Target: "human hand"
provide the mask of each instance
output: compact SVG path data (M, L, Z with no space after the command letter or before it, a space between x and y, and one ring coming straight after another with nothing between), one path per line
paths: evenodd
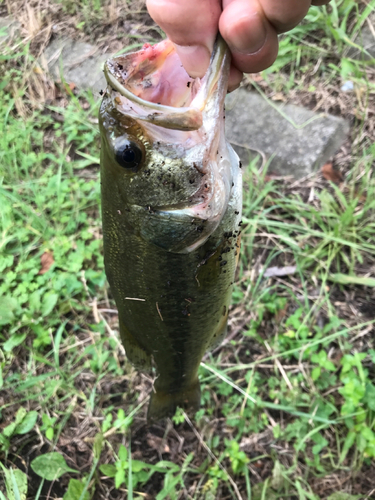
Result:
M233 90L238 87L242 79L243 73L258 72L263 70L270 66L276 60L278 49L278 43L277 34L285 32L293 28L303 19L311 5L326 5L331 0L147 0L147 7L151 17L166 33L170 40L175 44L176 50L187 72L193 77L202 77L207 69L218 29L232 51L232 63L228 89Z

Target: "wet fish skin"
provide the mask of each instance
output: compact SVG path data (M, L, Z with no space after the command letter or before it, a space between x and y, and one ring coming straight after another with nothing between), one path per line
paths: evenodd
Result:
M104 254L106 274L119 312L120 334L129 360L139 369L150 369L154 360L158 374L151 397L147 418L154 420L173 415L177 405L196 412L200 404L198 369L205 351L221 342L225 335L240 240L241 194L242 185L238 158L224 138L223 105L229 68L228 53L223 54L216 77L207 78L206 86L213 85L202 109L186 107L167 109L161 114L158 107L151 103L160 115L159 123L168 118L169 125L176 122L174 128L156 125L153 118L147 117L148 107L140 109L146 118L138 119L121 92L109 86L103 100L100 113L101 143L101 178ZM142 159L134 166L125 168L118 163L118 159L131 157L134 152ZM121 59L121 67L130 61ZM175 118L180 108L182 117ZM132 62L138 56L131 55Z

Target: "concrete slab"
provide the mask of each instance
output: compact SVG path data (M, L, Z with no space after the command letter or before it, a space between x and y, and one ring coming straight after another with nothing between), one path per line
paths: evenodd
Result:
M78 87L84 89L90 89L94 92L98 92L106 87L106 83L102 69L105 61L109 58L109 54L100 54L95 46L82 42L77 42L70 39L56 39L49 45L44 53L49 72L55 79L60 80L62 75L67 83L73 83Z
M242 88L228 95L226 101L226 131L227 137L239 155L242 162L247 165L260 151L271 162L269 170L280 175L292 175L296 178L300 178L313 172L321 167L340 147L346 138L350 126L345 120L333 116L315 113L299 106L271 104L256 92L250 92Z

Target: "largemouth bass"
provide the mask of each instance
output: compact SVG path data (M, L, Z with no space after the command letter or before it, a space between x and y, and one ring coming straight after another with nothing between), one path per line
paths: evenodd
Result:
M148 411L148 419L154 420L173 415L177 406L195 412L200 406L199 366L205 351L220 343L225 335L237 260L239 255L242 181L239 159L224 137L224 106L230 63L230 54L223 40L219 38L215 45L208 71L202 79L193 79L185 72L171 42L167 40L153 46L145 45L141 51L111 59L105 64L105 73L108 84L100 110L102 211L105 270L119 313L120 334L129 360L139 369L150 369L154 363L157 373Z

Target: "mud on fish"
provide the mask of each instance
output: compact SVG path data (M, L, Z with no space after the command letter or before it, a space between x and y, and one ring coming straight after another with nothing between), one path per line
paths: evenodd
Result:
M167 40L153 46L145 45L141 51L109 60L104 67L108 85L100 108L101 152L101 180L105 270L119 313L120 334L128 358L138 369L145 370L156 367L157 374L148 410L148 419L153 420L174 415L177 405L189 411L196 411L201 403L198 369L204 353L220 343L225 336L236 265L239 255L242 181L239 159L224 137L224 104L231 57L223 40L217 39L208 71L202 79L192 79L184 70L171 42Z

